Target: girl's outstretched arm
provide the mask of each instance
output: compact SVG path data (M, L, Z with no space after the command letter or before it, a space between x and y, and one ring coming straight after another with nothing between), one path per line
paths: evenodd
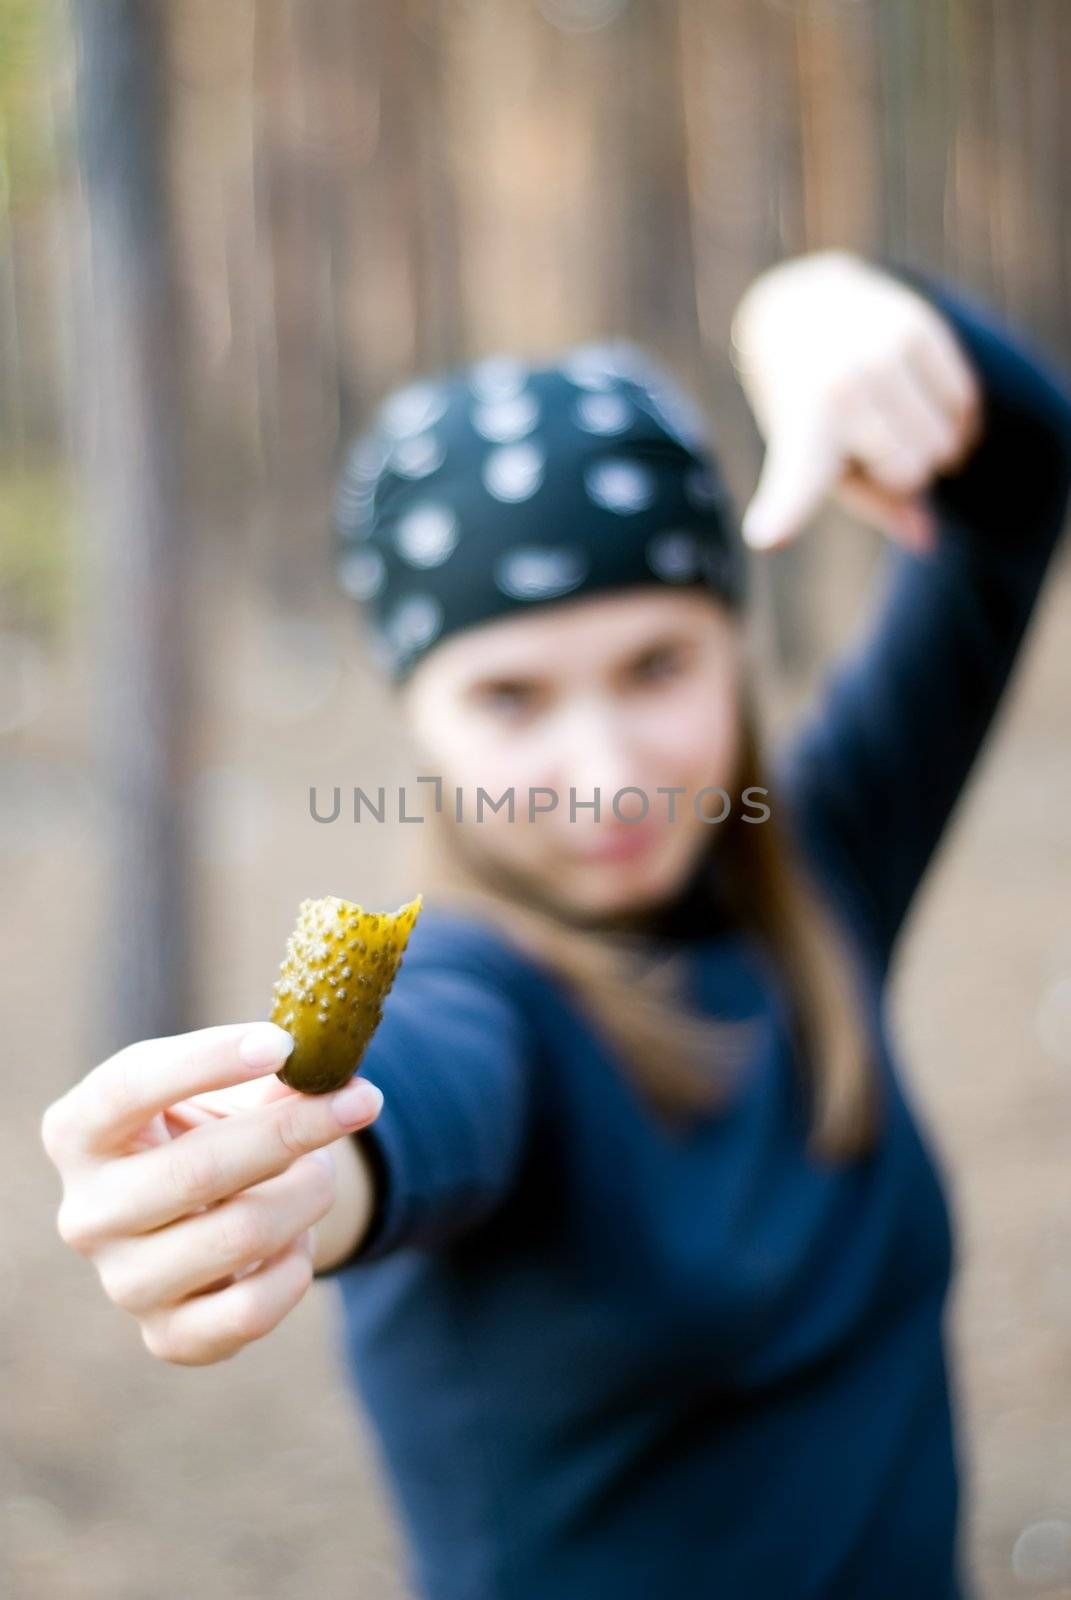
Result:
M441 1245L488 1215L505 1195L517 1174L530 1121L533 1077L530 1027L511 989L505 966L461 948L463 932L448 939L429 910L398 976L379 1025L361 1062L361 1073L383 1090L384 1104L375 1124L352 1139L359 1161L344 1153L341 1195L348 1194L339 1217L331 1221L317 1245L317 1277L358 1261L377 1258L402 1245Z

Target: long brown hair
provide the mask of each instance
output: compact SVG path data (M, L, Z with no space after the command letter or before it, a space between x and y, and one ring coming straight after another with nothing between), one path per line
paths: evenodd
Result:
M491 923L567 988L610 1045L654 1112L668 1127L726 1105L754 1039L755 1019L715 1018L694 1009L683 990L684 956L661 941L656 946L635 931L585 925L543 901L474 849L446 806L416 831L415 879L429 903L472 913ZM730 817L711 828L711 850L723 865L720 916L727 908L737 926L755 936L772 962L787 999L798 1083L809 1104L809 1150L820 1159L843 1162L867 1151L877 1135L880 1106L872 1040L865 1022L850 941L778 818L778 804L763 763L756 702L746 685L739 706L741 741ZM735 799L751 785L766 793L769 814L763 821L747 820Z

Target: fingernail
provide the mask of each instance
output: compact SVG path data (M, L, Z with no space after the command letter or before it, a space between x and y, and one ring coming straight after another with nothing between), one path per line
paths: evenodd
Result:
M334 1158L329 1148L325 1147L318 1147L311 1153L333 1172L334 1170Z
M238 1047L238 1054L241 1061L251 1068L266 1072L282 1065L294 1048L294 1041L289 1032L273 1023L265 1021L253 1024L242 1037Z
M341 1126L348 1126L371 1119L377 1114L383 1103L383 1095L379 1088L368 1080L357 1078L332 1097L332 1109Z

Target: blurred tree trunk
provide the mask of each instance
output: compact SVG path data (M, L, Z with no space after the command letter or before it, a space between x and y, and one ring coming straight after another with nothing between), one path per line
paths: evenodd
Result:
M188 1025L184 756L189 716L187 599L191 550L179 506L181 436L179 308L164 178L167 88L163 68L163 0L78 0L73 9L79 55L79 131L88 224L90 292L84 296L78 340L90 586L98 726L96 748L107 833L103 941L93 956L101 970L99 1026L109 1049L132 1038L177 1031Z

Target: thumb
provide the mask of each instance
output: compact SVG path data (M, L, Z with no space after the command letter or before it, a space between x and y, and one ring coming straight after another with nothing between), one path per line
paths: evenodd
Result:
M747 543L755 548L766 548L784 544L798 535L820 506L840 475L841 463L825 429L796 418L790 426L772 430L758 485L742 519L742 532Z

